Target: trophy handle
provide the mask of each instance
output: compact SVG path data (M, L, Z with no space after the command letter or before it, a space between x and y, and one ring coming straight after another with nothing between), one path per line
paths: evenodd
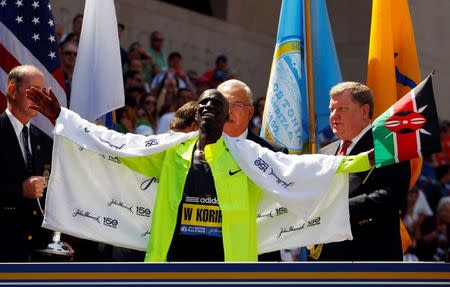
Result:
M66 242L61 242L61 232L57 231L53 231L52 240L47 246L46 248L36 250L38 253L50 258L50 257L55 255L61 258L67 258L63 261L70 261L73 259L74 251L72 247ZM43 176L46 180L48 182L50 174L50 167L45 164ZM39 208L43 216L45 216L45 212L42 207L39 198L36 198Z

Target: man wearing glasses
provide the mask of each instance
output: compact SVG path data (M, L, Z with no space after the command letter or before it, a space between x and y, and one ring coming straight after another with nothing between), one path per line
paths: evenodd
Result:
M164 70L167 70L167 64L166 60L167 58L163 51L163 47L164 39L162 33L158 31L154 31L151 33L150 40L150 46L148 50L153 60L154 66L153 65L154 71L154 75L155 75Z
M229 104L229 118L224 127L224 132L231 137L237 137L253 141L264 147L268 148L273 151L282 151L283 153L287 153L287 149L281 146L274 144L268 142L262 138L256 135L250 130L247 128L253 116L254 112L254 108L252 104L253 100L252 92L246 84L236 79L232 79L224 82L218 86L218 90L225 96Z
M67 107L70 108L70 102L71 86L74 69L77 56L78 46L77 42L73 41L69 41L61 44L61 60L64 77L65 84L67 89L66 91L67 101Z
M263 147L265 147L275 152L280 151L284 153L288 153L287 149L275 144L271 144L248 129L248 125L252 118L254 113L254 108L252 104L253 100L252 90L244 83L235 79L231 79L220 84L217 89L225 96L229 104L229 117L224 126L224 132L231 137L237 137L243 139L247 139L257 143ZM281 261L280 252L277 251L264 254L258 256L258 261Z

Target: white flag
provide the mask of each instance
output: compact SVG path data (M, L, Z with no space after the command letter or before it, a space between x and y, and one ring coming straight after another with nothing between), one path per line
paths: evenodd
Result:
M78 50L78 54L73 76L70 108L89 121L94 121L103 115L124 105L124 93L121 62L120 55L120 48L114 2L111 0L87 0L85 6L83 23Z

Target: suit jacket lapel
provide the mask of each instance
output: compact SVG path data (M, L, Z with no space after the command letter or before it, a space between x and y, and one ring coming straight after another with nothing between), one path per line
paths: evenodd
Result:
M359 153L364 152L372 148L373 148L373 140L372 131L371 129L366 132L356 144L351 151L349 155L355 155Z
M322 148L320 151L321 154L332 155L336 155L338 151L340 142L338 139L337 141L335 141Z
M13 127L5 111L1 116L1 124L5 132L5 136L6 137L2 138L7 149L10 153L11 159L17 159L16 166L20 166L24 171L27 171L25 160L22 153L19 142Z

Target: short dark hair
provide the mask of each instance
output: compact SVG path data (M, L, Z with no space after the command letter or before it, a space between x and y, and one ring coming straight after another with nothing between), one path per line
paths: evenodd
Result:
M124 75L124 80L134 78L135 75L139 74L139 72L133 70L129 70L125 72Z
M195 121L195 117L197 110L198 103L195 101L190 101L178 109L175 114L170 123L170 130L175 130L173 131L181 130L185 129L191 126Z
M227 61L228 61L226 56L224 55L219 55L216 59L216 65L218 62L222 62L227 63Z
M160 31L156 30L152 32L150 36L150 40L154 40L155 37L157 33L162 33Z
M128 95L132 93L137 92L143 95L145 95L146 92L144 88L142 87L136 86L138 87L131 87L126 89L126 94Z
M369 105L369 119L373 119L374 107L374 102L372 94L370 88L363 84L356 82L343 82L338 84L331 88L330 93L330 97L340 94L346 90L350 90L352 99L355 102L360 104L361 106L367 104Z
M175 58L183 59L182 58L182 57L180 53L178 52L171 52L168 57L168 61L170 61Z
M67 46L69 45L73 45L77 47L77 49L79 45L77 41L70 39L66 39L66 40L61 42L59 45L60 48L63 49Z
M128 54L129 53L137 49L141 48L142 44L141 46L140 42L136 41L134 42L130 45L130 46L128 50Z
M75 23L79 18L83 18L84 17L82 13L79 13L75 15L72 22Z
M137 107L137 104L135 98L132 97L128 95L126 95L125 98L125 106L133 107Z

